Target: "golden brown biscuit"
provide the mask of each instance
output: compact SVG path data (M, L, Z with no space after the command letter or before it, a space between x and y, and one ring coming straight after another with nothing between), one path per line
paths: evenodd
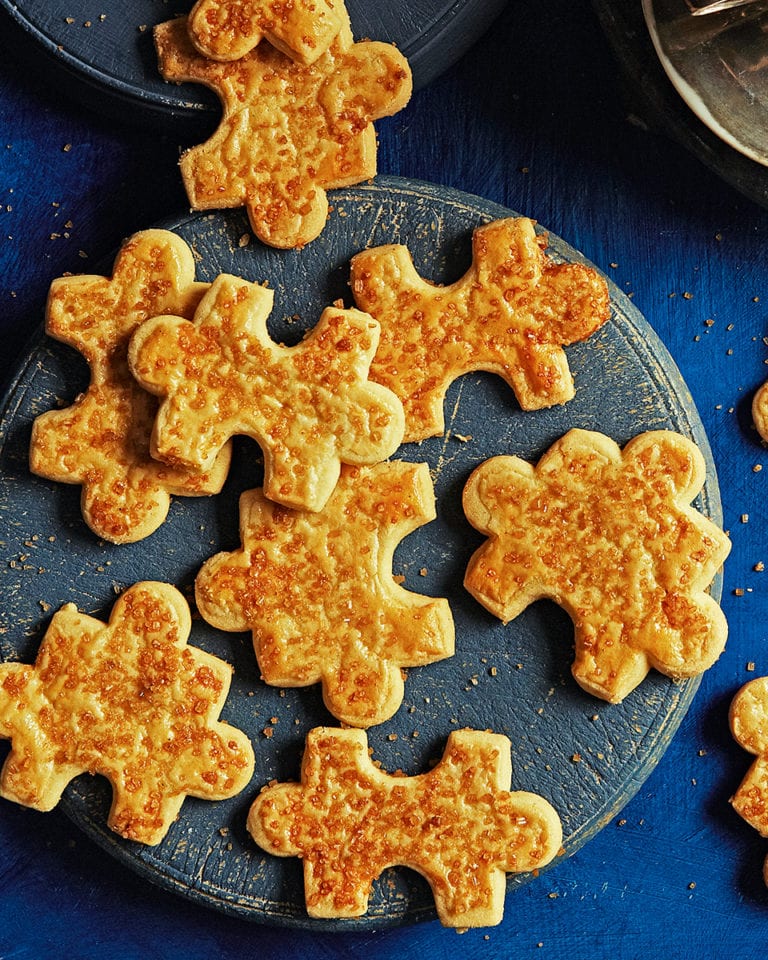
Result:
M399 111L409 101L413 82L406 59L390 44L371 42L354 43L346 17L344 25L325 53L310 66L299 65L264 43L236 62L220 63L202 56L192 47L184 18L159 25L154 31L161 73L167 80L200 82L217 92L224 107L222 122L206 143L187 150L181 158L182 175L192 209L198 210L246 207L253 231L264 243L281 248L300 247L320 235L328 213L327 189L358 183L376 174L376 137L372 121Z
M127 357L130 336L147 318L167 313L191 316L208 286L195 281L193 255L184 241L169 231L150 230L135 234L123 246L116 259L112 279L99 276L69 276L55 280L50 288L46 314L47 334L76 348L89 363L91 377L88 389L68 408L46 412L34 421L30 450L30 468L35 474L60 482L82 485L82 513L87 524L99 536L113 543L128 543L144 539L162 524L169 510L170 494L192 496L219 492L229 467L230 445L202 471L195 467L171 467L153 460L148 446L158 401L140 388L129 372Z
M754 424L760 436L764 441L768 441L768 381L758 389L753 398L751 410Z
M443 400L450 382L470 371L484 370L498 374L513 388L522 410L532 410L563 403L572 398L575 389L563 346L585 339L610 318L607 282L593 269L577 263L556 263L545 254L546 238L535 233L533 220L511 217L481 226L473 234L473 264L462 278L449 286L436 286L419 277L406 246L389 245L362 251L351 260L351 288L357 305L381 322L381 341L371 369L371 378L389 387L402 399L406 414L406 440L414 441L444 432Z
M265 495L286 506L320 511L334 489L342 462L356 464L379 462L392 454L402 441L403 415L400 402L388 389L367 380L368 368L378 341L378 324L360 311L326 307L316 327L295 347L283 347L270 338L266 322L272 307L273 291L225 273L217 278L198 306L193 323L180 317L159 317L140 326L130 343L129 364L141 386L161 397L151 441L152 455L169 464L208 469L231 436L244 433L258 442L265 457Z
M240 502L242 548L215 556L203 566L196 580L196 601L201 615L214 626L227 631L252 631L255 650L264 681L280 687L304 686L322 681L325 703L336 718L353 725L366 727L386 720L400 707L405 689L400 668L427 664L454 654L454 625L448 602L412 593L398 585L392 577L393 554L401 538L435 517L434 495L427 465L390 462L370 467L344 467L333 495L320 514L285 510L267 501L259 489L245 492Z
M306 907L311 917L358 917L366 912L372 883L388 866L405 865L423 874L431 886L439 918L445 926L472 927L499 924L503 915L506 872L520 873L539 869L551 861L561 849L562 830L558 814L546 800L530 792L511 792L510 740L501 735L469 730L451 732L442 759L430 772L410 777L388 774L372 763L364 731L317 728L308 734L300 783L283 783L266 787L252 804L247 829L262 848L278 856L301 856L303 863Z
M744 749L756 757L754 761L731 800L733 807L740 816L764 837L768 837L768 677L759 677L745 684L733 698L729 713L730 728L735 739ZM764 880L768 885L768 858L766 858L763 871Z
M66 604L53 617L33 666L17 663L0 664L0 736L10 738L13 746L0 775L0 796L39 810L52 810L70 780L84 772L105 775L113 787L113 801L108 821L109 828L128 839L152 845L160 842L178 814L186 794L210 800L229 798L244 788L249 781L255 764L251 744L242 732L217 720L228 693L231 671L228 664L187 644L191 621L188 605L178 590L164 583L144 582L131 587L116 602L108 624L78 612L74 604Z
M205 56L222 61L236 60L247 54L264 38L284 54L305 65L311 64L324 53L345 22L346 15L343 0L198 0L189 16L188 25L191 39L198 51Z
M576 653L572 674L586 691L611 702L619 702L642 681L651 667L673 678L691 677L709 668L724 650L728 626L718 603L705 592L730 550L729 537L690 505L705 481L705 460L693 442L670 431L651 431L633 438L622 451L614 441L599 433L572 429L552 446L535 467L516 457L505 456L489 459L472 473L464 491L464 509L469 522L490 538L476 551L468 566L464 584L472 595L506 624L537 599L550 598L567 610L574 622Z

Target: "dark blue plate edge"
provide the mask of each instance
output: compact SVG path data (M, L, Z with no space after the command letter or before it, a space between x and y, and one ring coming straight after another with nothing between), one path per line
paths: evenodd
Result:
M44 53L46 72L63 84L65 91L102 115L134 123L146 122L153 126L161 126L170 120L181 131L192 134L210 126L220 113L218 101L186 99L181 106L171 97L158 92L144 90L140 83L129 84L84 63L61 48L29 21L12 0L0 0L0 15L8 19L8 30L0 30L3 47L23 64L36 63L38 50ZM445 12L424 35L415 39L402 50L412 68L415 91L426 86L456 63L486 31L501 12L508 0L485 0L481 10L464 6ZM189 90L198 90L198 96L214 96L200 85L187 84ZM435 57L435 49L452 50L450 56Z

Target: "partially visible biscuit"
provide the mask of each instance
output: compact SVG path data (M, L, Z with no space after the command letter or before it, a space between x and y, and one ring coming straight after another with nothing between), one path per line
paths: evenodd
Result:
M473 263L463 277L448 286L437 286L419 277L407 246L388 245L359 252L352 260L350 284L356 305L376 318L382 326L381 341L371 369L372 378L389 387L403 400L406 416L406 440L414 441L444 432L443 404L447 387L462 374L480 370L498 374L512 387L522 410L533 410L564 403L574 396L574 385L563 346L586 339L610 318L610 305L606 280L592 268L576 263L557 263L546 254L547 238L535 233L534 222L526 218L508 218L480 226L473 234Z
M222 64L203 56L193 48L184 18L163 23L154 29L161 73L167 80L201 82L215 91L223 103L221 124L206 143L190 148L181 158L182 177L192 209L201 210L246 207L253 232L265 243L278 248L301 247L321 234L329 212L326 190L362 182L376 174L376 138L373 121L401 110L411 97L412 79L407 61L392 44L369 41L354 43L346 14L344 25L325 53L309 66L293 62L277 50L263 43L237 61Z
M273 291L225 273L217 278L196 309L194 320L164 316L146 322L136 332L130 344L129 359L131 371L144 388L161 398L150 445L154 457L170 465L209 470L230 437L239 434L250 436L259 444L264 456L264 494L279 503L299 509L321 510L339 478L340 463L359 464L380 462L393 454L404 435L402 405L388 389L367 380L370 362L378 342L378 324L361 311L327 307L313 330L296 347L278 345L268 334L267 321L273 302Z
M402 864L423 874L432 890L439 919L452 928L496 925L502 920L507 873L521 873L540 869L553 860L561 849L562 831L559 815L546 799L529 792L511 792L510 743L505 736L466 729L450 733L442 760L427 773L411 777L389 774L373 763L364 731L315 728L307 737L300 783L281 783L266 787L255 800L248 817L248 830L260 847L277 856L300 856L303 863L306 907L310 916L318 918L356 917L365 914L373 881L388 867Z
M760 436L763 440L768 442L768 381L758 389L753 398L751 409L754 424Z
M392 574L393 554L403 537L435 517L434 495L427 465L390 461L370 467L343 467L336 489L321 513L285 510L266 500L260 490L245 491L240 500L241 549L216 555L203 566L196 579L196 602L201 615L217 629L252 632L255 651L264 681L275 686L292 687L322 682L325 704L338 720L364 728L388 719L400 707L405 689L401 669L429 664L454 654L454 625L448 602L411 592L396 583Z
M264 38L284 54L304 65L310 65L323 54L344 25L346 17L343 0L198 0L189 16L188 26L192 41L200 53L215 60L227 61L239 59L248 53Z
M742 747L756 758L731 799L731 803L737 813L763 837L768 837L768 677L759 677L745 684L733 698L729 713L730 728L735 739ZM764 882L768 885L768 858L766 858L763 871Z
M517 457L499 456L486 461L471 474L464 492L464 510L470 523L490 538L470 558L464 586L483 605L506 624L537 599L550 598L563 607L574 621L576 653L572 671L578 683L591 694L614 703L626 697L644 678L652 667L673 678L693 677L710 667L724 650L728 625L718 604L706 590L731 549L727 535L690 505L705 481L705 460L695 443L671 431L651 431L635 437L621 450L613 440L599 433L574 429L558 440L534 466Z
M231 797L248 785L255 764L251 744L241 731L218 720L228 692L232 671L228 664L187 644L191 621L188 605L180 593L168 584L143 581L127 590L117 601L107 624L79 612L73 604L66 604L53 616L34 665L0 663L0 736L11 739L11 749L0 774L0 796L42 811L53 809L67 784L83 771L108 777L114 796L108 820L109 828L128 839L154 846L161 841L176 818L187 795L214 801Z
M196 496L220 492L229 467L230 448L227 444L203 470L188 465L170 467L151 458L150 438L158 401L135 382L128 367L128 345L131 335L148 318L167 313L191 317L209 285L195 281L193 253L182 239L167 230L146 230L126 240L115 261L112 277L81 275L63 277L51 283L46 312L46 333L80 351L90 366L90 384L71 406L45 413L34 420L30 448L31 472L54 481L82 485L81 510L87 525L101 538L116 544L136 542L152 534L165 520L172 495Z

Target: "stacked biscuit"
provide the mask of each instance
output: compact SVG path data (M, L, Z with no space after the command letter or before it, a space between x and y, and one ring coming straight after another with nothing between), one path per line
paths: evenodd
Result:
M443 433L443 403L449 383L470 370L489 370L506 380L524 412L569 402L575 390L564 347L588 337L610 318L607 285L593 269L548 258L546 239L526 217L488 223L474 231L472 266L459 281L440 288L421 279L403 245L360 250L349 265L354 307L326 304L308 336L293 348L276 344L266 331L273 300L267 279L218 275L209 285L196 280L192 251L177 235L158 229L136 234L123 245L110 276L63 277L52 284L47 309L47 332L81 351L91 367L91 384L71 407L42 414L33 425L30 468L41 477L82 486L82 517L96 535L117 546L146 538L164 522L171 497L219 494L229 469L231 437L249 435L264 456L264 484L240 497L240 549L208 558L195 579L196 606L206 622L223 631L250 631L263 682L278 686L321 685L326 706L343 728L317 728L307 738L300 784L270 784L254 799L247 825L257 843L275 855L303 857L307 908L312 916L344 917L364 914L371 886L385 866L405 863L428 877L442 922L459 927L500 922L506 873L534 870L552 861L562 846L561 820L546 799L511 788L510 741L486 730L452 733L438 767L416 777L385 774L370 762L364 730L393 716L404 699L403 667L427 666L455 653L454 625L448 600L405 591L392 576L393 551L404 537L435 517L435 496L427 465L391 459L402 443ZM672 677L694 676L711 666L726 644L726 620L707 590L730 548L725 534L690 505L705 481L703 458L691 440L665 430L639 435L622 449L602 434L571 429L535 465L502 454L477 467L463 491L466 517L487 539L466 568L465 586L476 600L506 623L541 596L565 607L575 624L575 681L596 697L618 703L654 668ZM0 664L0 734L13 741L0 781L2 796L49 810L71 778L84 771L106 775L113 786L112 830L141 843L159 843L188 795L220 800L246 788L253 774L253 750L244 733L218 721L232 671L221 661L188 646L189 607L174 586L144 580L125 591L105 625L66 605L53 618L34 665ZM225 115L213 138L182 157L182 175L194 209L245 206L255 235L270 246L300 248L321 233L328 211L326 191L375 174L374 120L406 105L411 75L404 58L387 43L354 43L342 0L199 0L190 15L157 27L157 49L165 78L204 82L221 93Z

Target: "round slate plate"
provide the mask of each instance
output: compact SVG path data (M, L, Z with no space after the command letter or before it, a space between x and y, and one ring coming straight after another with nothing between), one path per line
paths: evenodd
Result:
M221 111L215 94L199 85L180 85L165 83L158 73L151 28L158 23L190 10L194 0L136 0L102 16L90 0L0 0L0 9L11 22L14 40L28 47L28 61L36 67L46 64L54 69L57 80L64 80L85 103L121 119L177 120L192 125L212 123ZM347 0L355 37L394 42L410 61L416 87L425 85L459 58L481 36L504 5L504 0L390 0L384 4L371 0Z
M696 440L707 459L708 479L698 506L720 523L719 491L706 437L688 391L667 351L627 298L611 284L612 318L594 337L567 350L577 389L575 400L556 409L522 413L511 390L498 377L469 374L453 384L446 402L446 435L401 448L401 458L430 462L437 495L438 519L405 538L395 554L394 570L414 592L449 597L458 631L455 657L408 673L404 704L391 720L368 731L374 757L386 770L417 774L441 755L449 731L460 727L491 728L511 738L514 789L532 790L551 800L563 819L565 855L571 854L617 814L659 760L694 696L698 680L675 683L653 672L621 705L609 705L584 693L571 678L572 630L569 618L554 603L537 602L506 627L477 605L461 586L466 562L482 540L461 513L461 491L471 470L490 456L506 452L534 461L571 426L600 430L622 444L645 429L670 428ZM51 612L67 601L105 620L118 592L138 580L160 578L188 590L201 563L216 551L238 548L238 493L262 481L258 446L242 437L236 446L233 470L222 495L205 499L176 498L164 526L141 544L117 547L97 541L80 519L78 488L50 483L29 475L26 452L34 416L71 400L88 382L84 363L76 352L44 337L31 350L4 404L0 437L0 511L7 525L0 571L0 656L32 662ZM217 909L251 919L291 925L361 929L434 917L427 883L411 870L391 869L375 885L368 914L359 920L322 923L306 917L300 861L266 856L250 840L244 826L248 807L263 783L297 778L305 733L316 724L334 724L316 688L277 690L261 683L249 635L219 633L196 618L190 642L234 663L235 677L222 717L246 731L255 743L256 769L251 786L231 802L209 803L188 798L165 840L153 849L123 841L104 826L111 794L104 778L80 777L71 783L62 802L65 812L113 855L149 879ZM184 217L161 225L178 233L196 250L200 280L211 281L220 271L271 284L277 293L271 332L276 339L292 344L315 323L323 306L343 297L350 306L348 267L351 256L364 247L395 242L407 244L422 275L438 283L456 280L469 266L472 228L511 212L479 198L423 184L391 178L333 193L331 217L322 236L301 252L277 252L253 242L240 246L248 224L239 212ZM585 262L560 239L550 236L550 254L557 259ZM509 879L510 890L532 879L522 874Z
M768 168L732 147L706 125L683 100L665 72L657 55L645 21L641 0L593 0L593 6L599 18L606 36L626 76L636 110L647 122L688 149L711 170L750 199L764 206L768 206Z

